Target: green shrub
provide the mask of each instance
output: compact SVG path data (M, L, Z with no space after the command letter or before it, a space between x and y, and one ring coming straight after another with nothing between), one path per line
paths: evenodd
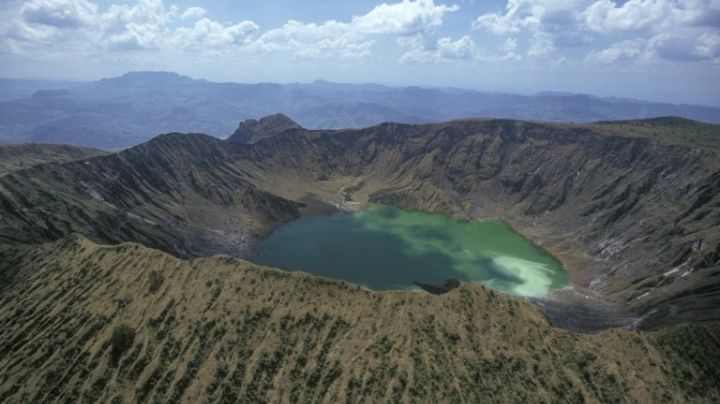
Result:
M114 328L111 338L111 359L113 364L116 365L119 359L125 351L129 349L133 344L135 336L135 330L131 327L124 324L120 324Z
M154 293L158 291L162 285L164 278L162 274L160 272L156 271L151 271L149 274L149 289L150 293Z

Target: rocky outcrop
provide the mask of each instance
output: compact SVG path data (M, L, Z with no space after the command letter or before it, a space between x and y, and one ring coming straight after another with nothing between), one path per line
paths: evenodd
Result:
M280 134L287 131L300 130L302 127L285 115L280 113L261 118L260 120L250 119L243 121L232 135L227 139L230 141L244 143L254 143L260 140Z

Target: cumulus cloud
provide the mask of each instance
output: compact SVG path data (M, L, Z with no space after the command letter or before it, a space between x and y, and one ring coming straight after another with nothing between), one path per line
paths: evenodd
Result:
M318 23L290 20L281 26L261 32L259 26L253 21L220 22L206 17L206 10L198 5L181 9L165 0L138 0L125 2L117 1L103 7L95 0L34 0L20 1L10 0L8 21L0 24L0 52L18 52L46 49L62 40L65 47L74 42L80 48L126 52L169 50L244 50L248 52L266 52L283 51L300 58L323 58L330 57L353 58L369 56L376 42L383 39L420 37L423 42L432 43L431 49L440 59L468 58L474 45L468 36L453 40L438 37L437 33L446 15L459 9L457 5L436 4L434 0L404 0L379 4L364 14L354 16L344 21L330 20Z
M162 48L173 33L169 26L177 17L178 11L175 6L166 7L162 0L139 0L135 5L122 4L114 4L106 11L97 16L98 22L97 29L100 39L100 45L117 50L150 50Z
M711 59L715 59L720 58L720 34L716 32L712 32L708 33L705 33L698 38L698 41L694 48L698 55L704 58Z
M0 26L0 50L18 53L51 44L58 41L82 43L85 48L92 47L110 50L125 51L159 50L171 48L215 48L223 46L240 46L247 45L259 28L253 21L243 21L232 23L221 23L203 17L206 9L196 6L188 7L181 13L175 5L168 5L162 0L138 0L132 3L111 4L103 10L90 0L30 0L22 3L14 13L8 13L10 22Z
M281 27L267 31L252 45L256 49L265 51L292 50L297 57L309 58L335 56L351 58L368 56L375 41L375 37L386 35L398 36L404 38L415 36L423 38L433 35L441 25L445 14L459 10L456 5L436 5L433 0L403 0L402 2L390 4L384 3L377 6L364 15L354 17L348 22L330 20L319 24L302 22L291 20Z
M468 36L464 36L454 42L450 37L440 38L437 44L439 55L444 59L468 59L473 57L477 51L477 47L474 41Z
M242 21L235 24L227 25L205 18L203 18L195 22L194 26L187 28L180 28L176 31L175 40L180 44L187 46L204 46L217 47L227 45L245 45L249 43L253 36L259 29L258 25L251 21Z
M351 29L359 34L385 34L406 35L424 34L438 28L442 25L443 18L446 13L459 10L458 5L436 5L433 0L404 0L400 3L388 4L384 3L377 6L365 15L353 17L352 22L348 24Z
M601 38L617 39L615 43L608 48L590 52L586 60L599 62L606 61L624 62L637 59L642 55L649 55L667 59L684 60L700 60L712 58L713 39L708 39L720 24L720 0L630 0L623 2L615 0L508 0L504 11L488 13L478 16L473 23L473 28L497 35L506 35L527 32L531 42L528 52L529 56L547 56L557 49L589 45ZM697 43L692 38L705 38L708 45ZM653 39L640 49L639 43L644 41L644 37Z
M678 61L698 61L718 59L720 56L720 36L716 33L705 33L699 37L686 35L659 34L650 39L648 43L648 50L651 52L664 59Z
M679 3L669 1L647 0L631 0L621 5L609 0L600 0L588 6L583 14L589 28L595 31L602 32L627 31L644 31L650 29L662 29L669 24L674 24L679 15L688 11L679 7Z
M205 9L201 7L194 6L186 9L181 16L182 19L197 19L202 17L205 15L206 11Z
M588 61L606 64L627 63L634 61L646 53L646 49L647 41L642 39L633 39L631 40L625 40L614 44L608 48L597 51L590 52L586 58Z
M720 59L720 34L714 33L706 33L699 36L695 36L661 33L647 40L640 38L625 40L614 44L607 48L589 53L586 60L593 62L607 64L618 64L628 63L639 60L649 60L658 59L670 61L691 62L714 60Z
M97 10L97 6L85 0L37 0L24 3L20 10L24 21L28 23L60 28L75 28L92 23Z
M500 50L504 52L504 55L501 56L501 59L508 60L519 60L523 59L521 55L517 53L518 46L517 39L513 37L508 37L505 41L500 47Z
M85 0L35 0L24 2L9 2L10 5L16 4L17 8L12 12L3 13L0 23L0 50L13 53L20 53L33 44L47 44L67 38L72 32L91 25L97 12L97 6Z
M521 29L530 24L527 13L524 9L526 5L523 1L509 0L507 4L505 13L487 13L479 16L473 23L473 28L480 30L485 30L497 35L519 32Z
M476 58L480 55L476 44L469 36L464 36L454 41L451 37L444 37L434 40L428 38L424 38L420 35L415 35L417 36L400 38L397 42L403 47L408 49L400 58L400 62L407 63L435 63L456 60L463 60Z

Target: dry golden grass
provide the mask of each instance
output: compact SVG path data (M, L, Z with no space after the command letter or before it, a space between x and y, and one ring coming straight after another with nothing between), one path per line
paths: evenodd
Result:
M552 328L538 308L523 299L500 294L475 284L466 284L448 294L437 296L412 291L376 293L342 282L255 266L247 262L220 256L185 261L134 243L103 247L77 235L39 246L4 247L0 253L2 284L0 291L0 402L80 401L107 402L155 401L160 402L382 402L520 402L616 402L707 401L720 399L717 337L703 328L682 327L658 333L607 331L597 335L581 335Z

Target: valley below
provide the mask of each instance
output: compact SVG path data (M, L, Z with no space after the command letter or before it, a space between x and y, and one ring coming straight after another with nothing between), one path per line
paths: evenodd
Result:
M418 125L387 123L362 129L306 130L280 114L243 123L226 141L200 134L167 134L114 154L89 151L71 158L33 159L31 164L10 164L0 178L0 325L5 331L0 339L0 402L65 401L77 396L88 402L210 402L261 401L324 402L435 401L705 402L720 398L720 159L709 135L719 128L675 119L574 125L491 119L462 120ZM389 226L385 234L413 233L420 245L427 240L450 249L508 237L510 231L533 251L522 268L505 259L523 282L502 286L503 269L486 279L449 271L467 263L444 261L446 257L416 255L408 265L390 256L367 263L374 269L383 261L406 273L421 261L439 265L431 277L405 276L399 284L411 286L413 281L440 285L452 277L462 285L440 295L394 287L352 284L337 279L353 268L338 259L326 271L286 272L269 266L294 269L296 243L286 247L285 266L262 254L278 234L322 244L342 236L341 228L312 223L312 219L327 216L364 221L364 226ZM486 240L469 238L470 231L417 226L425 217L405 226L401 220L412 214L453 221L452 227L494 222L496 234ZM557 266L544 289L522 289L526 279ZM315 241L291 226L297 222L326 233ZM471 262L501 265L503 254L471 257ZM372 217L337 212L383 213L401 217L373 223ZM303 257L314 269L323 258Z

